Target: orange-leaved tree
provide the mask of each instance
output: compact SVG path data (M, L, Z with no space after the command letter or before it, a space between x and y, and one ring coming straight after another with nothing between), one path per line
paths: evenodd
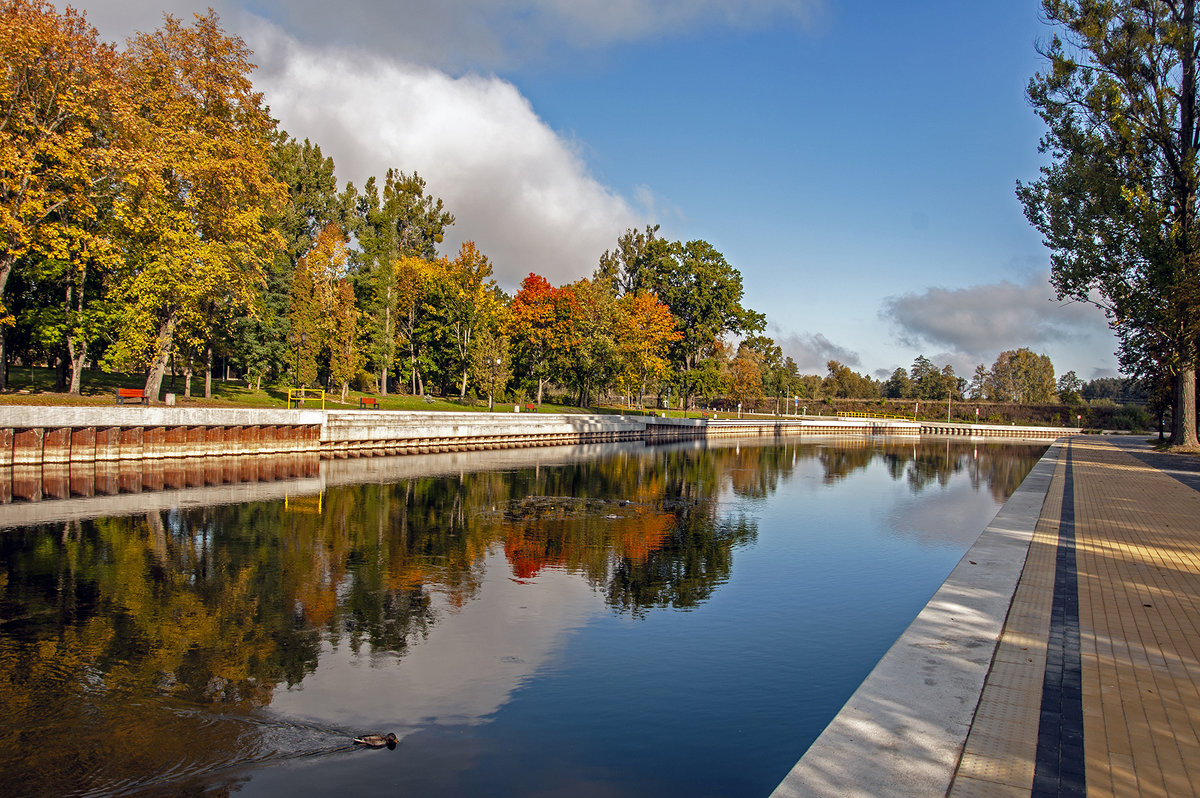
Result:
M554 287L542 276L531 272L522 282L519 290L510 302L507 329L518 361L524 374L536 383L536 403L541 405L545 385L554 375L554 363L566 349L570 331L571 307L574 297L568 290Z
M648 387L666 375L670 366L668 358L670 344L681 339L682 335L671 312L654 294L648 293L624 294L617 302L616 333L618 352L617 383L619 388L628 394L637 396L639 407L644 407L644 398Z

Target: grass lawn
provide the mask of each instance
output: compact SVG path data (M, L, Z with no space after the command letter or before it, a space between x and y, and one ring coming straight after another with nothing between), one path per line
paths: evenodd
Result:
M55 374L51 368L11 367L9 373L9 390L0 394L0 405L114 405L117 388L141 389L144 385L144 375L85 371L80 396L54 391ZM222 381L214 378L212 399L203 399L204 380L202 375L192 377L192 398L184 398L182 375L173 380L168 375L164 380L160 395L176 394L176 407L235 407L286 408L288 386L269 386L257 391L240 380ZM375 397L381 410L410 411L487 412L487 401L468 398L465 402L433 396L425 397L397 394L387 396L351 391L346 404L340 403L340 394L326 394L325 409L358 410L361 397ZM583 408L545 403L533 411L526 410L527 403L520 402L521 411L560 414L610 414L657 415L663 411L628 409L617 406ZM514 404L510 402L495 402L494 413L512 412ZM669 412L670 417L681 418L684 414L677 410ZM306 407L319 407L321 403L308 400ZM692 411L688 417L698 418L700 413Z

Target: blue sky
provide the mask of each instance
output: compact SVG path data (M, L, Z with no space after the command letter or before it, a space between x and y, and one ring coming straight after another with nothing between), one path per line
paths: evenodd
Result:
M746 305L767 314L771 333L808 373L823 373L825 360L836 358L867 374L885 374L923 354L969 377L976 363L990 364L1001 350L1025 346L1050 355L1059 373L1073 369L1084 379L1115 374L1114 341L1098 311L1051 301L1048 256L1014 196L1015 180L1037 177L1039 123L1022 94L1028 79L1041 65L1034 43L1051 35L1035 0L1000 3L749 0L444 0L440 3L342 1L334 14L319 0L225 0L214 4L228 30L247 39L261 68L255 79L284 128L299 138L309 137L335 158L340 178L357 183L392 166L420 173L459 217L447 247L471 238L492 258L501 284L510 291L531 270L560 283L586 276L626 227L657 223L669 239L708 239L743 273ZM109 40L158 26L163 10L182 16L200 8L174 0L82 3L94 23Z

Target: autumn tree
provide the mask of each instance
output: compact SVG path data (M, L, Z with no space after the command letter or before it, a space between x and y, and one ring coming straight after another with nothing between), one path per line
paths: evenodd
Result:
M452 351L453 365L460 377L459 387L460 399L465 399L476 333L493 322L501 302L499 291L492 277L492 269L489 259L471 242L464 242L455 260L446 262L439 286L440 300L444 314L444 321Z
M544 277L531 272L522 282L520 288L511 301L507 317L508 333L513 343L514 357L522 372L532 382L536 404L541 405L545 386L555 373L568 346L575 295L567 289L553 287Z
M427 309L427 302L434 288L439 266L421 257L404 255L394 262L396 299L395 304L395 335L398 351L407 355L409 373L410 389L413 395L424 396L424 371L430 364L427 350L434 333L434 327Z
M781 412L786 404L786 397L791 396L797 386L798 372L796 364L790 357L785 358L779 345L770 337L759 334L752 334L746 336L739 345L739 350L745 349L756 353L761 373L763 395L775 398L775 413Z
M835 360L830 360L827 364L828 376L824 379L823 390L828 396L851 398L874 398L879 396L879 387L871 378L853 371L850 367Z
M762 398L764 393L762 359L759 353L745 346L740 346L737 353L728 366L728 391L731 397L737 400L739 405L749 406Z
M571 294L565 305L571 313L564 353L564 377L576 391L576 404L581 407L589 406L593 397L612 384L616 372L618 356L617 330L618 306L613 284L609 281L583 278L565 287Z
M68 8L61 14L43 0L6 0L0 7L0 157L0 391L6 387L6 330L13 322L4 291L13 269L21 259L38 269L34 279L51 282L57 294L57 339L66 348L71 368L71 391L78 394L81 369L90 343L98 339L104 314L91 303L104 286L103 278L121 263L121 253L111 237L112 206L123 172L134 155L122 144L130 109L116 54L79 12Z
M648 387L666 375L670 366L668 358L669 346L682 336L668 308L652 294L646 293L624 294L616 303L614 339L617 352L616 380L618 388L628 394L637 396L639 407L643 407Z
M1200 117L1197 113L1197 61L1200 57L1195 0L1043 0L1044 15L1058 31L1044 51L1049 67L1031 79L1027 94L1048 129L1040 147L1051 159L1038 181L1017 188L1028 219L1041 232L1052 253L1052 283L1059 297L1099 305L1109 316L1124 349L1135 349L1155 357L1175 382L1172 443L1197 447L1196 374L1200 336L1200 232L1197 225L1197 199L1200 182Z
M280 234L265 223L271 207L283 201L284 189L271 175L268 155L275 126L250 81L250 52L239 37L226 35L212 10L188 27L169 15L157 32L134 36L125 52L128 90L138 112L131 133L140 152L145 154L126 180L129 204L123 215L130 272L121 291L128 307L112 360L124 366L149 367L145 390L156 397L181 324L191 323L204 333L206 304L216 297L231 311L250 307L263 278L263 270L282 242Z
M295 381L298 386L315 385L322 365L338 362L336 381L342 384L343 402L347 386L357 370L357 313L352 290L345 280L349 254L345 234L335 225L328 225L317 236L307 254L299 260L293 274L289 318L289 344L295 355Z
M330 377L332 382L340 387L340 398L343 403L347 402L349 386L361 367L363 360L358 341L358 330L359 312L356 306L353 288L347 279L341 278L336 280L332 294L333 305L330 320L329 348L330 352Z

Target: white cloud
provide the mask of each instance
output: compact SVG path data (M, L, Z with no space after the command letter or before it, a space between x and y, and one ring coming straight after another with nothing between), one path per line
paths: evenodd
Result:
M296 137L307 137L320 144L324 153L333 157L341 179L352 179L360 187L368 175L380 177L391 167L423 176L431 193L444 199L458 222L450 229L444 249L452 253L463 239L474 240L491 259L501 282L511 289L532 270L558 283L591 273L600 255L626 227L635 226L642 220L626 200L591 177L571 143L550 130L512 83L474 74L456 78L434 69L304 45L277 31L261 29L254 36L265 58L256 82L283 127Z

